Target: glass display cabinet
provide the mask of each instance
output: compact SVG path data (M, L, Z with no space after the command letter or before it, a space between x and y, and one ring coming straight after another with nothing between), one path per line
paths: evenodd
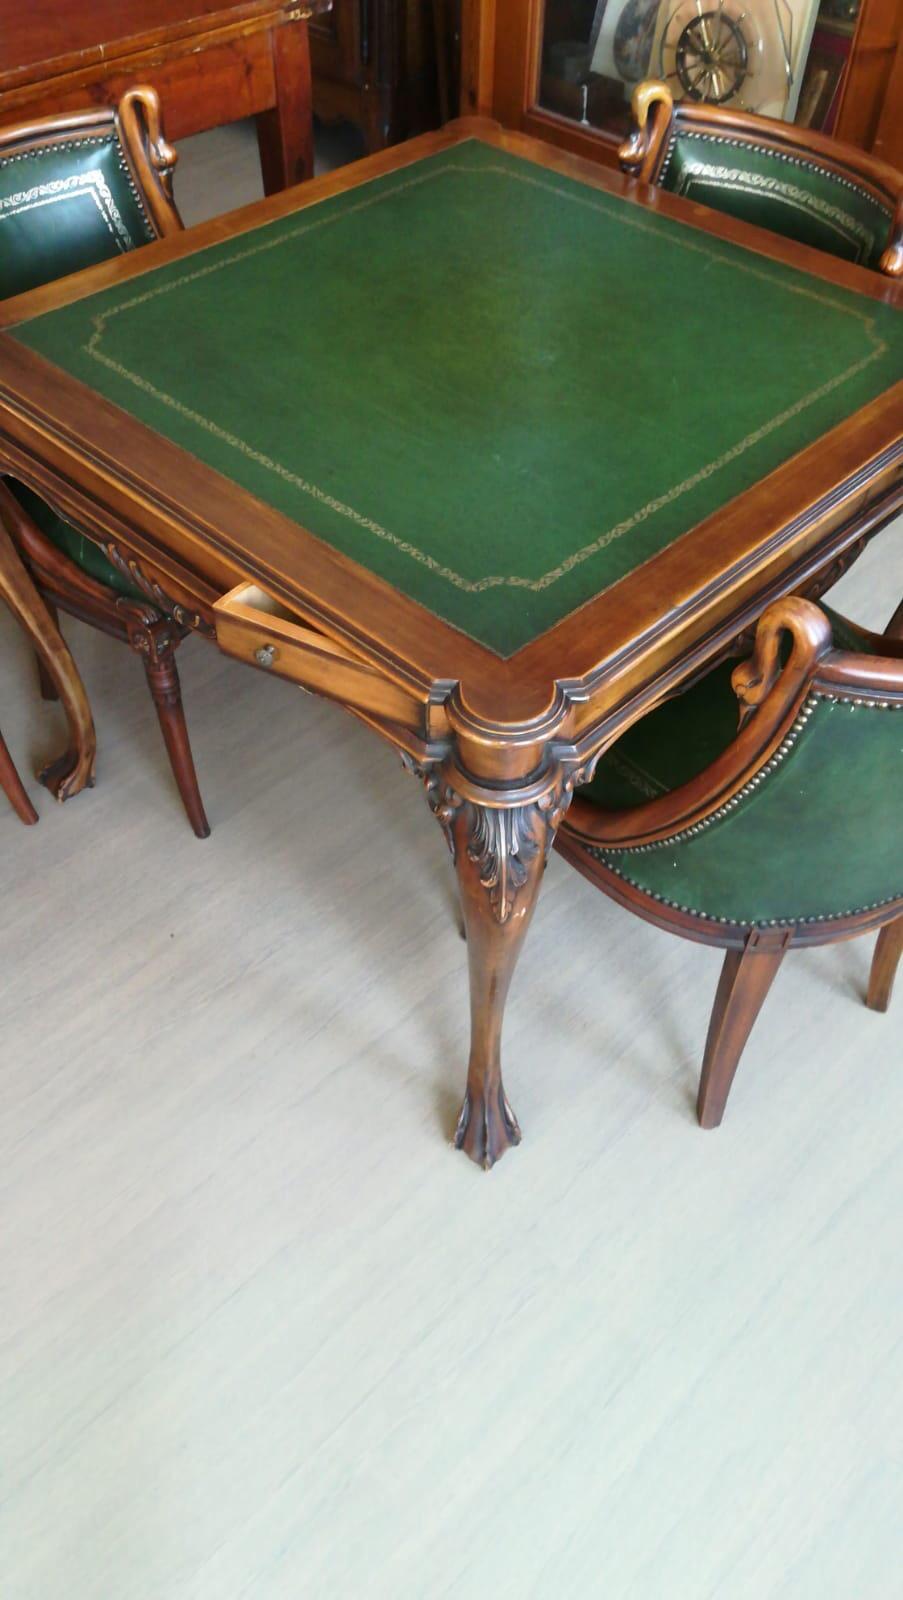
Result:
M636 83L651 76L667 82L674 96L788 120L860 145L894 165L903 166L903 0L464 0L462 52L463 110L485 110L503 122L600 160L616 163L617 149L627 130L631 94Z

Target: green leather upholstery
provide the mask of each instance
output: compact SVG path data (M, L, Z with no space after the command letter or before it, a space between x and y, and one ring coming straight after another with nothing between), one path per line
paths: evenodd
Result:
M106 135L75 136L0 157L0 299L9 297L152 241L157 236L127 165L114 127Z
M757 776L736 801L700 826L648 847L616 849L593 846L591 853L613 871L655 898L707 918L746 926L831 919L903 896L903 710L824 698L811 694L776 767ZM662 705L632 729L602 759L594 781L579 793L607 809L634 806L694 777L726 747L737 729L737 704L729 684L733 662L727 662L681 696Z
M157 236L127 164L114 127L107 134L69 137L0 158L0 298L7 298L149 242ZM14 492L44 533L84 571L118 593L140 599L145 598L124 580L93 543L60 518L35 495L17 484Z
M23 485L15 482L12 486L17 498L43 533L83 571L121 596L145 602L147 597L125 579L118 569L107 560L98 546L58 515L35 493Z
M875 270L889 240L893 212L851 180L809 159L777 152L748 140L679 128L679 122L672 135L657 182L664 188L787 237Z
M738 661L734 658L720 664L685 693L666 701L636 723L601 758L592 782L578 792L604 809L614 811L631 808L671 791L694 778L731 742L738 729L738 703L731 684L731 674Z

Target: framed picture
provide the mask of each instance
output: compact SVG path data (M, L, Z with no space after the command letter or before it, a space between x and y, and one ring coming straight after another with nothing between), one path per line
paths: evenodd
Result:
M662 0L597 0L590 38L590 72L618 80L630 86L651 75L650 69L657 17Z

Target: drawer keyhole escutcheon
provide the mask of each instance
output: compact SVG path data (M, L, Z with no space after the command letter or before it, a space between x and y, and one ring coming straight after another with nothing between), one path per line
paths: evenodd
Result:
M270 644L265 644L256 649L255 654L255 659L261 667L268 668L272 666L276 658L277 653L275 645Z

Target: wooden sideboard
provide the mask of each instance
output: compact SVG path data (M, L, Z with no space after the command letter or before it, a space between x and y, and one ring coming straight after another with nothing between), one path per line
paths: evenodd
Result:
M331 0L93 0L90 6L59 0L0 0L0 124L8 125L117 102L126 90L144 81L156 88L162 102L166 136L173 141L251 115L256 119L264 188L268 194L310 176L313 169L310 62L307 19Z

